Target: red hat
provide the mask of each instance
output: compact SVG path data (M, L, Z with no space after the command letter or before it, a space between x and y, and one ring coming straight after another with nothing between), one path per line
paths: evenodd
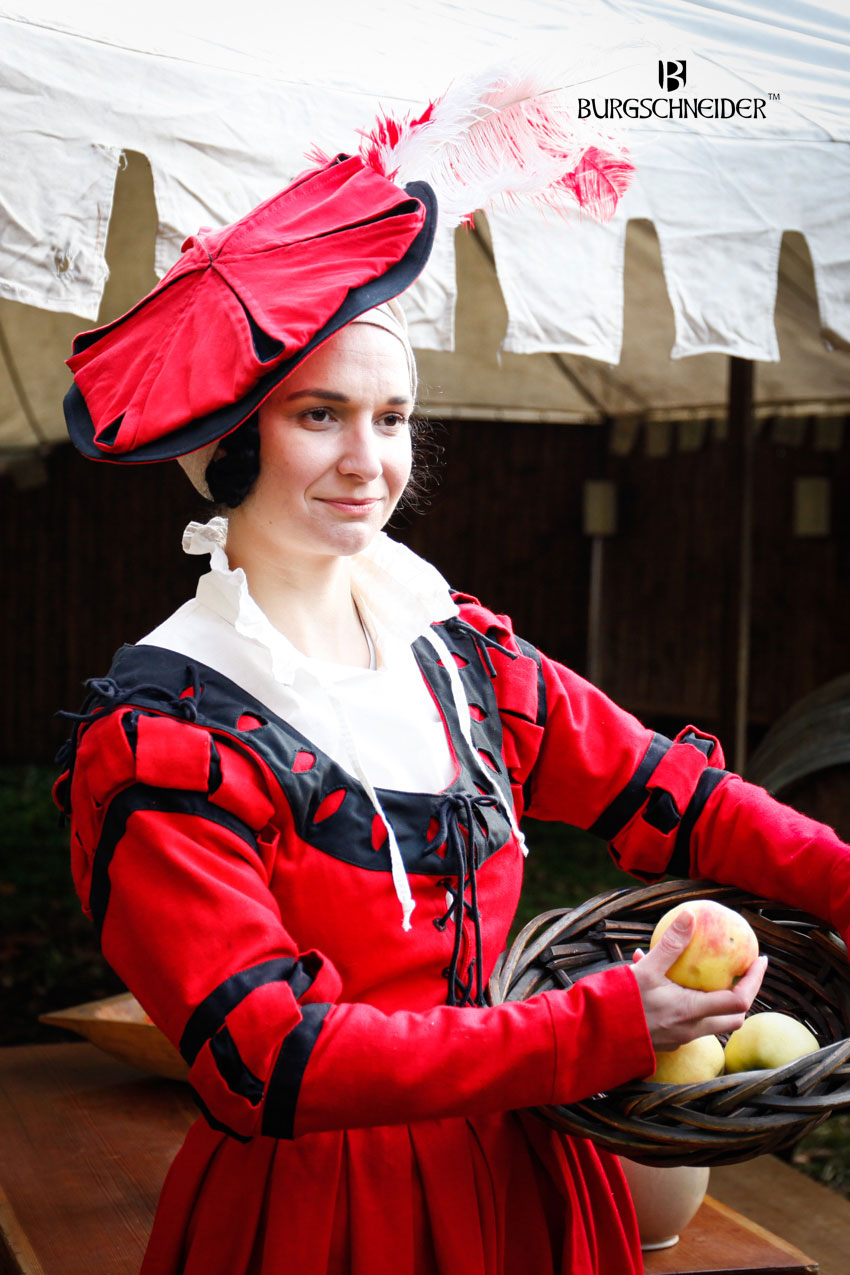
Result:
M436 221L436 201L426 182L411 182L403 189L359 158L342 155L298 177L292 184L236 222L217 231L203 230L185 241L181 258L146 297L117 321L76 337L68 364L75 378L63 405L71 439L86 457L117 462L159 461L183 455L225 436L245 420L295 366L331 335L360 314L403 292L422 271L431 249Z
M565 201L600 219L611 217L634 172L626 152L612 140L577 127L548 82L517 68L495 69L454 86L415 120L380 117L372 132L363 134L359 156L314 157L320 164L233 225L188 238L178 261L152 292L118 321L77 337L69 361L75 380L65 399L65 416L73 443L89 458L122 462L158 461L185 455L224 437L244 421L295 366L341 327L408 288L428 259L436 223L436 186L443 223L449 228L496 201L536 200L563 211ZM424 173L428 181L401 182Z

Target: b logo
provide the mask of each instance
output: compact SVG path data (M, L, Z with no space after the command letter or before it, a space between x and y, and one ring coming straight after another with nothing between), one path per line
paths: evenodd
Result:
M660 87L668 92L685 87L686 82L686 61L658 61L658 77Z

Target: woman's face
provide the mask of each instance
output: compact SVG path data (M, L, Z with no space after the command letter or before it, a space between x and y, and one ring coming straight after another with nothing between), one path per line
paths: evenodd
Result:
M406 353L401 341L382 329L363 322L342 329L290 373L259 410L260 470L253 488L236 513L251 523L264 538L273 540L276 551L304 558L351 555L365 548L388 520L407 483L411 468L410 412L413 406Z

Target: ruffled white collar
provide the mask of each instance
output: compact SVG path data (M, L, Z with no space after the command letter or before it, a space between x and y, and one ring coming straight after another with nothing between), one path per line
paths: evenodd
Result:
M381 532L366 549L352 558L352 587L357 604L375 642L379 668L388 666L400 650L409 651L410 644L434 623L458 614L458 608L451 599L448 584L437 569L403 545ZM273 676L281 683L292 684L299 669L309 668L315 674L318 663L300 652L270 621L251 595L243 568L230 569L226 552L227 518L215 517L205 524L192 521L184 530L182 546L185 553L195 555L210 554L210 571L198 581L197 600L233 625L240 634L264 647L270 655Z

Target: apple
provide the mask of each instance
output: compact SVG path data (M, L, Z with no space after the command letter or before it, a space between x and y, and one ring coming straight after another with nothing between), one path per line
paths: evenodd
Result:
M677 905L662 916L655 927L650 943L650 949L655 946L676 916L687 908L695 917L695 930L691 942L667 972L669 978L681 986L704 991L730 989L749 968L758 955L758 942L754 931L745 919L733 910L712 900L695 900Z
M731 1034L725 1048L725 1065L727 1073L732 1073L778 1067L817 1050L819 1046L817 1039L803 1024L788 1015L773 1011L755 1012L747 1018L741 1028Z
M647 1079L654 1082L675 1084L699 1082L712 1079L721 1074L724 1068L724 1049L718 1038L712 1034L693 1039L672 1051L656 1051L656 1069Z

